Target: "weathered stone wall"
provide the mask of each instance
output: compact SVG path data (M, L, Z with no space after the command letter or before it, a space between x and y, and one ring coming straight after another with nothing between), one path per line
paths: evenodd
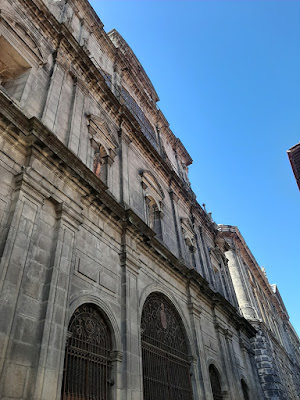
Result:
M100 308L112 333L113 350L111 354L112 370L111 399L139 400L143 397L141 338L141 317L144 303L151 293L159 292L165 295L175 307L184 326L190 362L194 399L213 400L208 367L213 364L219 372L223 397L234 400L243 398L241 379L248 385L250 399L264 397L259 381L265 382L256 367L251 340L256 331L240 314L225 252L230 249L209 215L199 206L188 183L187 168L191 159L181 143L169 129L161 112L156 109L157 95L150 81L127 44L117 32L105 33L101 22L85 0L60 1L22 0L1 0L0 31L8 45L0 50L3 61L7 52L18 52L18 59L31 65L22 93L7 90L19 85L21 78L11 64L10 78L0 73L6 84L0 86L0 188L0 338L1 342L0 395L3 400L50 400L60 399L65 351L69 321L75 310L84 303L91 303ZM157 146L153 146L142 131L138 122L119 95L122 84L128 89L153 128L157 139ZM146 199L151 197L157 202L161 233L151 230ZM96 155L101 158L99 175L95 166Z

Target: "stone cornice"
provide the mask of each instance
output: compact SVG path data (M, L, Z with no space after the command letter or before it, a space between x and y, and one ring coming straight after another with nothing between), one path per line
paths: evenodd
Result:
M154 104L160 100L148 76L134 53L128 44L116 29L114 29L107 33L108 37L110 38L117 48L119 48L124 57L128 62L129 66L134 69L133 75L141 81L140 83L141 87L145 87L149 89L154 98L153 97Z

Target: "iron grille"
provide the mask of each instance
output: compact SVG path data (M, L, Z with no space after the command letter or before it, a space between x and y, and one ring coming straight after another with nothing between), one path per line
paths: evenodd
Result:
M154 130L150 123L141 109L132 97L124 87L122 87L121 90L121 98L123 99L124 103L131 113L135 116L143 134L148 140L157 151L158 149L158 145L156 135Z
M188 352L183 327L180 318L175 309L163 295L158 293L154 293L148 297L143 309L141 325L142 335L143 384L144 400L193 400L190 376L190 364L188 360Z
M93 305L85 304L77 309L73 315L70 322L65 356L63 380L62 391L62 400L107 400L109 391L110 367L111 336L107 325L98 311Z
M214 400L222 400L222 393L221 386L217 370L216 369L212 364L209 368L209 372L211 385L212 389L213 397Z
M99 70L99 71L103 77L105 81L105 82L110 89L112 89L112 76L108 73L103 70L100 66L98 66Z

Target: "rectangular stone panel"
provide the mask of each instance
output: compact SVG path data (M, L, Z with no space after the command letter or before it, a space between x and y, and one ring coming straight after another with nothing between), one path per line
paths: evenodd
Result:
M116 293L117 289L117 285L118 279L116 275L110 271L109 270L105 270L105 272L103 271L100 272L100 285L113 292L114 293Z
M100 266L100 265L95 262L92 258L85 254L79 251L77 252L76 263L76 268L79 273L90 279L95 282L97 282L97 278Z

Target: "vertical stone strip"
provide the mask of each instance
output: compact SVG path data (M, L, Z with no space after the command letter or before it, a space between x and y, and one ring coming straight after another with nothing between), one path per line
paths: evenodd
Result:
M203 232L201 227L199 227L199 236L202 247L204 254L204 256L206 263L204 264L206 268L206 273L208 281L213 285L214 284L214 280L212 274L212 270L210 262L210 256L209 258L207 247L203 236Z
M121 286L121 331L124 351L124 355L122 365L122 399L133 400L142 398L142 368L141 359L140 322L139 307L138 278L140 265L133 253L134 239L130 237L128 232L123 232L123 250L120 257L122 271Z
M183 247L182 242L182 236L179 230L180 228L180 226L178 222L178 215L177 211L176 206L178 199L175 193L170 189L170 193L169 191L171 201L173 217L176 235L177 244L178 252L178 258L182 258L183 257L183 253L182 248Z
M72 269L77 231L81 222L80 217L69 210L63 203L57 204L57 216L56 237L53 244L52 253L52 260L49 279L49 288L46 312L38 370L35 394L34 399L52 400L60 398L60 393L67 327L68 325L68 312L69 290L70 280L73 273Z
M57 117L57 114L60 102L61 93L64 82L65 72L63 68L58 61L58 54L56 60L55 58L55 63L52 74L50 80L49 88L44 108L42 114L42 121L50 130L55 130L55 126Z
M189 314L191 323L191 327L193 338L194 343L194 347L196 350L195 360L196 360L195 370L196 376L192 377L192 380L194 388L194 397L198 399L206 399L206 393L210 393L209 392L206 387L208 380L204 381L204 377L202 371L207 371L207 366L205 362L206 357L205 352L204 345L204 341L202 336L201 323L201 309L199 305L199 301L192 295L193 291L191 287L191 282L189 281L187 285L188 303Z
M231 332L227 329L226 328L223 332L224 334L225 340L228 359L230 363L230 371L231 379L230 377L231 386L233 387L234 399L242 398L241 383L239 372L237 368L237 360L236 358L232 340L233 340L233 336Z
M197 257L199 261L199 271L202 277L204 277L207 281L208 279L207 272L204 266L203 257L200 244L199 241L199 234L198 236L196 229L195 232L195 239L197 250L198 257Z
M70 106L68 114L68 125L66 135L65 143L67 147L70 147L70 145L72 137L74 122L75 116L76 102L78 95L78 87L77 78L75 75L71 74L72 79L73 83L71 91L71 97Z
M224 342L224 330L221 326L216 315L215 307L217 303L214 303L212 309L213 314L214 318L214 326L219 347L220 351L220 358L222 362L223 370L223 375L225 378L226 383L229 393L226 393L226 398L234 400L239 397L235 397L235 391L232 385L233 380L231 360L229 359L225 343ZM221 371L218 372L221 373Z
M43 199L27 181L26 183L24 174L19 174L15 179L16 190L15 191L10 213L10 228L7 236L1 261L0 269L1 273L0 280L0 338L1 342L0 375L0 392L2 397L13 398L22 398L25 389L26 381L29 375L30 366L23 363L16 364L12 362L11 357L12 348L14 343L14 332L17 327L17 304L21 293L26 267L30 262L33 244L37 237L36 227ZM12 375L16 377L16 385L12 384L11 379Z
M120 201L122 205L126 208L130 205L129 184L128 158L128 153L130 141L121 127L118 132L119 140L119 149L120 181Z

